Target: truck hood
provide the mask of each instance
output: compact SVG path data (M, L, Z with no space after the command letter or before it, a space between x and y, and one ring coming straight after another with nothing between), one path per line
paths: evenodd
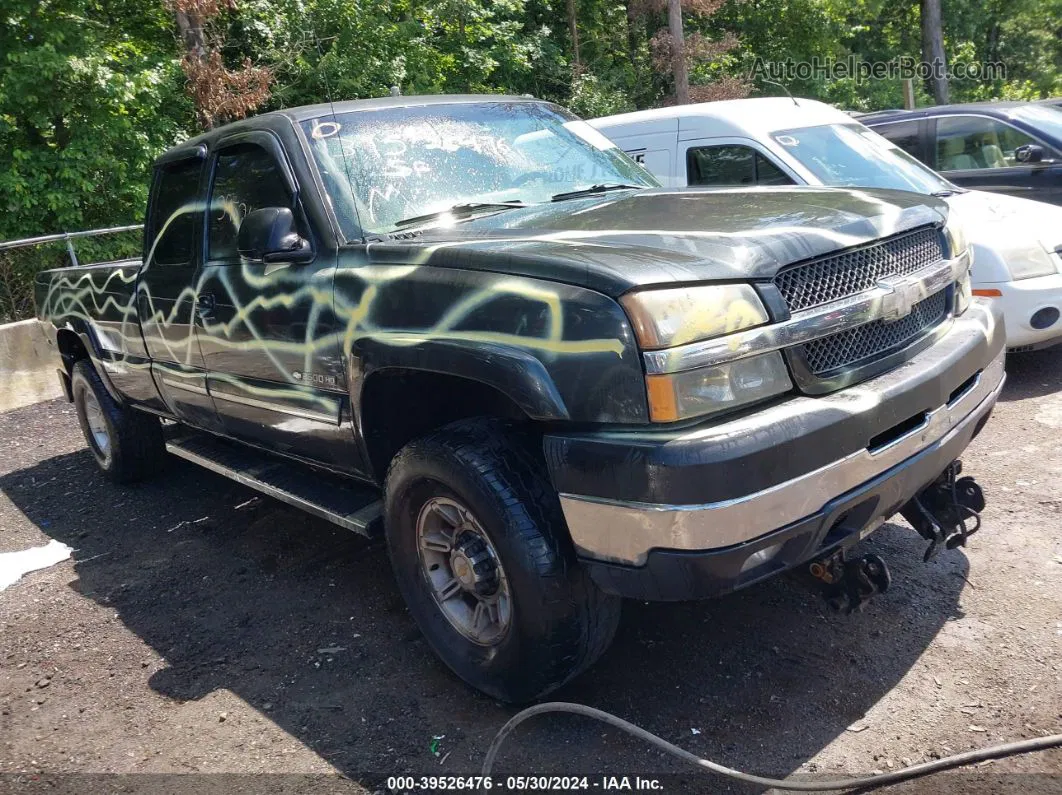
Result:
M444 227L434 227L398 238L368 244L371 261L382 264L410 264L488 270L572 283L616 296L634 287L681 282L772 278L781 267L924 225L944 222L948 207L942 200L900 191L799 187L740 189L656 189L614 193L511 210Z
M1062 256L1053 252L1062 251L1062 207L1033 200L981 191L972 190L950 196L946 200L955 219L962 224L974 251L973 277L976 284L1003 282L1022 277L1026 272L1042 272L1052 258L1056 267L1062 265Z

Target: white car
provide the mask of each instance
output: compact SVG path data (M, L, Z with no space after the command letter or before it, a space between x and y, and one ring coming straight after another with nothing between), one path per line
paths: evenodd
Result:
M676 106L594 119L589 122L645 166L666 186L753 186L794 184L898 189L945 197L953 213L962 221L974 250L973 281L975 294L999 303L1004 312L1009 349L1030 351L1062 342L1062 207L1019 198L958 188L842 111L811 99L759 98Z

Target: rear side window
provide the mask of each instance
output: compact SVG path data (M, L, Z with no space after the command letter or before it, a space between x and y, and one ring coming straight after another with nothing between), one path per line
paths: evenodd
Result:
M201 161L197 159L169 164L157 169L155 183L155 196L149 226L154 244L148 253L152 262L163 265L176 265L192 262L195 231L202 214L201 207L198 203L198 191L201 167Z
M213 261L238 259L237 237L240 224L249 212L266 207L286 207L294 211L293 201L283 172L272 154L257 144L240 144L223 149L218 155L210 201L209 246L209 259Z
M919 137L919 120L914 120L874 126L874 131L881 135L898 147L917 159L921 159L921 147Z
M792 179L760 153L750 147L739 145L719 145L691 148L687 154L687 181L689 185L716 186L770 185L787 185L793 183Z

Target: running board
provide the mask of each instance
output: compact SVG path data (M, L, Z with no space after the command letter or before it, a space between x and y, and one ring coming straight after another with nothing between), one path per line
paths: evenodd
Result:
M372 487L291 461L277 458L247 446L199 433L187 432L166 441L166 450L175 455L344 528L369 536L375 535L379 529L382 507L379 491Z

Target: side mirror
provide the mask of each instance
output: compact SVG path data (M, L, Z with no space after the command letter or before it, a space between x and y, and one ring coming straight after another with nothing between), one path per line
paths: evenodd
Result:
M310 243L298 233L293 213L288 207L269 207L255 210L247 214L242 221L237 235L237 248L240 256L245 259L267 263L304 263L313 259L314 254Z
M1043 160L1044 152L1041 146L1034 144L1027 144L1015 148L1015 160L1020 163L1038 163Z

